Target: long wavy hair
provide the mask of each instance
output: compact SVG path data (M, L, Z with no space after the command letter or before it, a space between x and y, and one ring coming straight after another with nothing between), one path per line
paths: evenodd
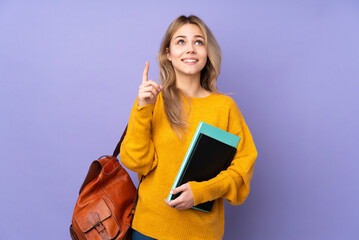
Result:
M219 93L216 83L221 67L221 50L215 38L210 30L202 20L196 16L192 15L187 17L183 15L175 19L170 25L165 33L161 43L158 55L160 75L159 77L161 85L163 86L162 93L166 115L173 130L180 138L183 132L184 133L187 126L187 119L183 112L184 107L182 101L181 96L183 96L180 91L176 86L176 77L174 67L167 57L167 53L166 49L170 50L170 43L174 34L179 28L185 24L193 24L199 27L204 36L205 44L207 48L207 63L201 71L200 82L201 86L206 90L215 93Z

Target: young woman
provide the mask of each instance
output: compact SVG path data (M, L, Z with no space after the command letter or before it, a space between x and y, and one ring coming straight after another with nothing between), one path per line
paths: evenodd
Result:
M223 198L235 205L243 203L248 194L257 152L249 130L236 104L230 97L218 92L216 85L216 81L220 72L221 54L219 46L211 32L201 19L192 15L188 17L182 15L173 21L164 35L159 52L160 78L160 84L148 79L149 65L147 61L143 74L142 83L139 88L138 96L131 112L127 134L122 144L120 158L124 166L144 177L140 185L138 202L132 226L134 230L133 239L222 239L224 231L224 209ZM189 182L173 190L173 194L181 193L179 197L169 202L166 200L200 120L241 137L236 154L230 166L212 179L202 182ZM214 204L209 214L190 208L195 205L215 199Z

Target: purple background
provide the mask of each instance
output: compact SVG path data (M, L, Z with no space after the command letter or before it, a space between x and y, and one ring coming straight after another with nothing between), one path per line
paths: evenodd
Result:
M0 194L0 239L70 239L68 228L80 187L92 160L104 154L111 154L125 126L140 83L145 61L150 61L149 77L158 81L157 53L161 39L170 22L181 14L196 14L206 22L218 40L223 52L223 65L218 84L222 92L231 93L239 106L253 135L259 154L257 161L250 195L243 205L234 207L226 203L226 226L224 239L292 239L359 239L358 144L359 62L359 2L354 0L288 1L243 0L239 1L135 1L131 3L118 1L19 1L1 0L0 5L0 149L1 155Z

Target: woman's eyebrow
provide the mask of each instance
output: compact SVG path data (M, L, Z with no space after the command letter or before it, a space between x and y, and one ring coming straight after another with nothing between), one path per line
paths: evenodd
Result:
M177 36L173 39L180 38L187 38L187 37L183 35L179 35ZM205 38L201 35L195 35L194 37L200 38L204 39Z
M185 38L187 37L183 35L179 35L177 36L173 39L180 38Z

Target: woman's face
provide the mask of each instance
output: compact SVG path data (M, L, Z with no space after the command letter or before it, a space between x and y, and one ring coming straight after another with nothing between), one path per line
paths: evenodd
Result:
M176 30L170 42L170 47L166 49L167 51L167 58L171 61L175 71L177 77L184 76L193 76L198 77L206 64L207 58L207 48L205 45L205 41L203 33L197 25L187 23Z

